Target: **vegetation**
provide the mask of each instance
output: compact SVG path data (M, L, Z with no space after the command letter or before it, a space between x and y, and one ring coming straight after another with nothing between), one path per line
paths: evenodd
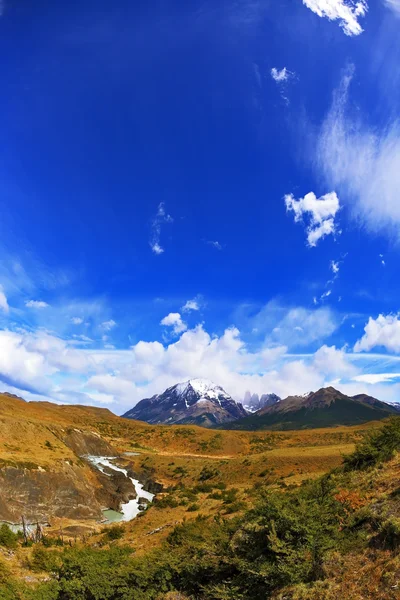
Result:
M21 600L156 600L172 598L168 593L179 592L185 598L196 600L258 600L286 598L295 600L345 597L349 599L365 597L388 599L396 597L396 579L400 574L400 524L397 486L390 470L398 471L400 460L396 453L400 448L400 418L390 420L380 431L367 437L345 461L344 466L294 489L280 489L263 484L255 486L252 491L254 503L249 509L239 500L239 489L212 490L211 483L200 482L199 489L175 488L166 497L192 499L201 493L208 493L227 510L212 517L200 514L174 527L161 547L139 556L132 553L132 548L117 544L122 528L118 526L110 527L108 537L113 543L107 548L79 545L62 549L45 548L43 544L36 544L32 552L31 570L47 572L50 579L35 589L19 587L15 597ZM8 576L6 583L0 565L0 598L6 600L17 589ZM359 567L364 574L363 597L345 577L352 577ZM191 502L186 511L202 511L200 502ZM373 579L373 591L366 589L367 582ZM379 576L372 565L380 563ZM346 569L345 564L351 564L353 569ZM372 493L376 486L381 492Z

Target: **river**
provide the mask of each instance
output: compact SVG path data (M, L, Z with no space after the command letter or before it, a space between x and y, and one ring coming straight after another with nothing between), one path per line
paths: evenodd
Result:
M118 457L109 457L85 456L86 459L103 473L108 476L112 476L106 472L105 467L124 474L125 476L131 480L136 492L136 498L131 500L128 502L121 505L121 512L110 510L103 511L108 522L129 521L135 518L141 512L139 498L145 499L151 503L155 495L143 489L143 485L137 480L129 476L126 469L114 465L111 461L115 460Z

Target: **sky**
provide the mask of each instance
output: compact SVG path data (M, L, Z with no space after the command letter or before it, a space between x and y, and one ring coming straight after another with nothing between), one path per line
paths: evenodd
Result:
M29 399L102 406L120 415L139 401L194 376L213 380L240 402L247 390L253 393L301 394L329 384L350 394L365 392L386 401L400 401L400 0L202 0L144 2L84 0L55 3L48 0L3 0L0 4L0 246L0 389Z

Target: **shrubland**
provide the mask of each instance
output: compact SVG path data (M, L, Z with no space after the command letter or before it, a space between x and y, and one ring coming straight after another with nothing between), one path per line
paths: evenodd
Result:
M387 600L398 598L400 587L400 418L393 418L357 444L353 453L345 457L342 465L317 478L292 487L278 487L262 480L252 486L245 498L240 490L219 485L218 477L208 465L200 468L196 483L190 486L176 484L150 511L168 510L171 503L182 503L188 516L169 531L161 546L136 554L119 529L98 539L63 547L47 547L42 543L30 548L26 566L37 578L37 583L9 574L6 563L7 555L0 564L0 600L7 600L248 600L308 600L345 598L349 600L372 598ZM208 496L219 505L216 514L202 513L202 503L197 499ZM7 552L24 552L18 539L17 550L8 548ZM1 538L8 544L9 536L4 530Z

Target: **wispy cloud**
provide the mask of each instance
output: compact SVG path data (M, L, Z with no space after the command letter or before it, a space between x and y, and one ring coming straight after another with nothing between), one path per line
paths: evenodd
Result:
M287 212L293 212L295 222L306 222L307 242L310 247L315 247L320 240L329 235L337 233L335 221L336 215L340 208L339 200L335 192L331 192L318 199L313 192L310 192L302 198L296 200L292 194L286 195L284 199Z
M117 324L113 319L111 319L102 323L101 322L101 326L105 331L109 331L114 328Z
M155 254L159 255L163 253L165 249L160 245L161 228L164 223L173 223L173 218L166 212L164 203L160 202L156 215L152 222L151 229L151 233L149 243L152 250Z
M84 320L80 317L72 317L71 319L71 323L75 325L78 325L83 324Z
M280 69L273 67L270 72L272 77L277 84L279 88L281 96L287 105L289 104L289 99L287 93L287 85L290 80L295 76L295 73L289 70L285 67Z
M6 295L5 294L1 285L0 286L0 310L8 314L9 312L9 307Z
M205 240L205 243L212 246L216 249L220 251L224 248L223 247L222 244L218 241Z
M391 10L394 12L396 16L400 17L400 0L384 0L385 5Z
M320 17L326 18L332 21L338 20L340 26L346 35L353 36L361 34L363 30L358 21L359 17L365 17L368 10L368 3L364 0L355 1L353 0L303 0L303 4Z
M351 116L348 104L348 95L355 68L351 65L343 75L340 87L335 93L332 106L322 126L316 146L315 163L322 171L329 185L333 186L342 193L350 204L352 216L360 220L372 231L377 232L383 230L400 237L400 204L398 194L400 187L400 122L395 119L380 129L368 125L358 116Z

